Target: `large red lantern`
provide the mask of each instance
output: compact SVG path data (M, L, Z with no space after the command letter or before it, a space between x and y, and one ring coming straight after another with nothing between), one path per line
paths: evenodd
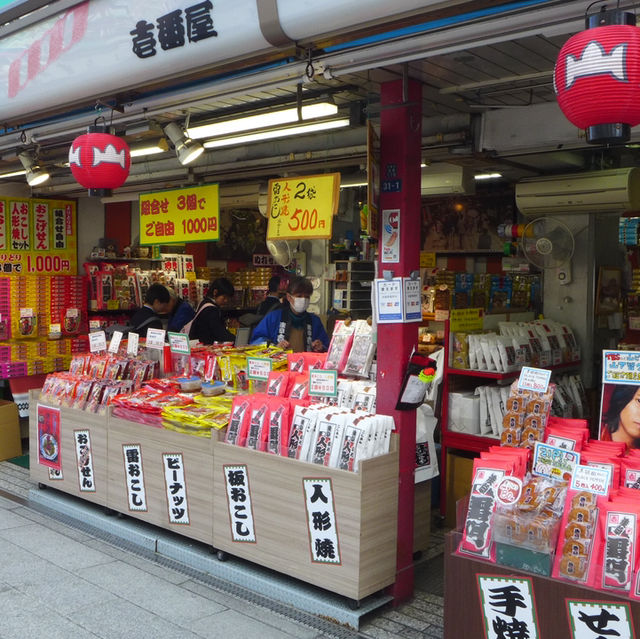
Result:
M561 49L554 70L554 87L560 108L568 119L576 126L586 130L587 142L594 144L623 143L630 139L630 128L640 124L640 29L636 27L634 14L618 10L604 11L587 17L587 29L571 37Z
M130 152L128 146L124 140L108 132L105 126L91 126L86 134L81 135L74 140L69 150L69 162L71 170L77 182L89 190L89 195L104 197L111 194L111 190L120 187L127 179L130 167Z

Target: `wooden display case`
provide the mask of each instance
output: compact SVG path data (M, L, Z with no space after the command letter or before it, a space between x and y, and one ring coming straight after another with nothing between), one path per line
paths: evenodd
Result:
M136 518L210 545L213 543L213 502L212 497L213 483L212 440L145 425L110 416L108 422L108 507ZM164 458L164 454L178 454L182 456L185 489L186 493L182 506L187 505L188 523L171 522ZM137 446L140 455L146 502L146 511L130 507L128 490L126 452L123 447ZM212 431L212 437L216 437L218 431Z
M314 584L357 601L395 581L398 489L398 458L396 437L392 436L392 450L389 454L362 461L358 472L344 471L250 450L219 442L214 442L214 546L218 549ZM307 516L304 479L331 479L336 527L339 545L340 563L320 563L312 561L310 526ZM248 479L255 538L254 542L234 541L225 474L229 467L245 466Z
M48 467L39 463L38 456L38 444L37 411L39 391L31 390L30 395L30 415L29 424L30 476L32 480L103 506L107 506L107 416L93 414L70 408L60 408L60 456L62 463L62 474L50 472ZM92 468L91 487L85 486L81 491L81 486L83 478L76 451L76 437L79 431L88 431L91 455L90 463Z

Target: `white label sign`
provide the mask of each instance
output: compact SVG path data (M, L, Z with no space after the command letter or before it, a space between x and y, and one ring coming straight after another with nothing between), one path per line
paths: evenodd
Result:
M90 349L91 353L105 351L107 347L106 340L106 336L104 331L97 331L89 334L89 341Z
M168 335L171 353L183 354L190 355L190 346L188 334L169 332Z
M632 626L632 619L629 603L593 602L567 599L567 605L572 639L600 639L604 637L611 637L617 639L634 639L635 635Z
M551 374L550 370L534 368L526 366L522 368L518 381L518 389L544 393L547 391Z
M81 492L96 492L90 437L90 430L74 430L74 437L78 470L79 488Z
M108 351L111 353L117 354L124 334L120 331L114 331L111 340L109 344Z
M580 460L580 454L576 452L548 445L541 442L535 442L532 469L532 474L538 476L543 476L555 480L570 481Z
M130 355L137 356L138 352L139 339L139 335L137 333L129 332L127 340L127 354Z
M421 279L403 278L403 283L404 289L403 293L404 303L404 322L418 322L422 321L421 290Z
M268 358L261 358L247 357L247 375L249 379L254 380L264 381L268 380L269 374L272 369L272 360Z
M187 491L184 469L183 456L181 453L162 453L163 461L168 510L170 523L187 525L190 523L188 510Z
M310 369L309 374L310 378L309 389L309 396L328 397L337 397L337 370Z
M159 350L164 350L166 330L160 329L150 328L147 330L146 341L146 347Z
M330 478L305 478L303 481L310 542L311 562L318 563L341 564L337 524L332 488L332 482Z
M123 444L123 455L129 511L148 511L147 506L141 450L140 444Z
M223 469L227 494L232 538L234 542L256 542L248 474L246 465L224 465Z
M376 291L376 311L378 323L401 323L403 319L403 309L402 278L397 277L389 280L383 279L375 279Z
M53 481L58 480L63 480L63 474L62 470L60 470L52 468L48 468L48 474L49 480Z
M20 308L20 317L23 318L29 318L34 316L33 309L31 308Z
M509 577L505 578L486 575L477 575L484 621L486 639L503 639L510 636L531 639L539 639L539 633L537 625L537 616L534 604L532 582L530 578L521 578Z
M608 495L611 481L611 469L598 467L587 465L579 465L575 467L571 482L571 489L579 491L585 491L604 496Z

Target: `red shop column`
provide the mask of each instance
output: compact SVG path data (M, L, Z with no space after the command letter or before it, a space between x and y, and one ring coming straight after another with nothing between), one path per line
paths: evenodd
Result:
M382 262L383 246L379 246L379 277L383 277L385 271L391 271L394 277L407 277L419 268L420 235L421 87L415 80L397 80L381 85L381 174L382 186L380 199L381 229L385 219L385 211L398 210L399 252L396 262ZM416 411L396 411L395 407L408 359L417 341L418 331L416 323L378 324L377 387L377 411L393 416L399 438L399 496L396 582L391 591L396 605L411 598L414 586L413 551L415 448L416 436Z

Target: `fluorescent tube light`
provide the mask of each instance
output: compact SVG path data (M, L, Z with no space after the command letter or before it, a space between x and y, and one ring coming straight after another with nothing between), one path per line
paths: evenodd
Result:
M16 171L5 173L0 174L0 179L3 179L18 176L24 175L26 174L26 170L20 170Z
M333 120L311 124L252 133L244 135L211 140L202 143L205 148L215 148L266 140L279 138L315 132L325 130L335 129L349 126L350 123L348 118Z
M130 148L130 156L135 157L144 156L162 153L168 151L168 145L165 139L163 138L155 143L142 145Z
M208 124L188 128L188 134L190 138L195 139L218 137L240 132L277 126L298 122L298 111L296 107L274 111ZM307 120L335 115L339 108L334 104L325 102L301 106L301 120Z
M497 179L502 178L502 174L497 172L492 172L494 173L476 174L474 177L475 180L482 180Z

